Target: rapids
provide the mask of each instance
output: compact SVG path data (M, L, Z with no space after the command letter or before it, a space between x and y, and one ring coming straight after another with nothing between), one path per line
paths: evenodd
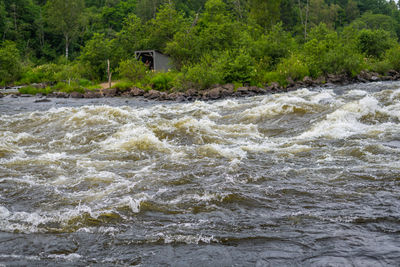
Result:
M336 87L303 89L288 93L208 102L179 103L167 102L150 102L126 98L80 100L68 99L53 99L47 103L34 103L34 98L0 98L0 265L83 266L169 265L174 266L330 266L396 266L400 260L400 82L380 82Z

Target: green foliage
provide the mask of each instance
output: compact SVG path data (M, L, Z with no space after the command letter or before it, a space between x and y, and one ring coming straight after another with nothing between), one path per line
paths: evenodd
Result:
M104 80L107 76L107 60L110 60L110 65L111 71L115 68L120 60L121 54L116 44L115 40L110 39L106 38L104 34L95 34L92 39L88 41L83 49L79 59L86 67L91 80Z
M220 83L255 84L277 81L284 85L288 79L302 79L306 74L315 77L332 73L355 75L365 68L384 73L391 68L400 69L398 46L396 40L400 35L400 10L394 1L376 0L213 0L120 0L104 1L94 0L46 1L22 0L10 1L0 0L0 84L27 84L43 82L63 82L66 91L94 86L89 82L80 80L102 81L107 79L107 60L110 60L112 72L146 90L152 87L162 90L179 89L193 87L201 89ZM159 74L150 72L134 58L136 50L159 50L172 58L176 72L172 74ZM56 58L64 52L72 55L69 61Z
M340 38L337 33L332 30L329 30L323 23L310 32L309 36L310 40L305 44L302 53L309 70L311 76L316 78L322 75L331 74L338 74L342 73L352 75L354 76L360 72L364 66L363 56L360 54L354 46L355 41L352 41Z
M152 87L156 90L163 91L167 91L169 90L173 87L174 83L175 76L174 73L170 72L164 73L160 72L162 73L156 73L154 77L151 79L151 83Z
M151 73L148 68L142 61L134 59L129 59L127 60L121 61L118 68L118 72L120 76L121 77L134 82L142 80L149 80Z
M37 66L32 68L28 66L24 71L22 77L18 83L21 84L26 84L46 82L54 82L71 80L75 80L79 79L81 75L78 64L62 64L48 63L50 64L45 64Z
M215 84L219 84L223 82L223 75L222 70L218 67L220 67L216 62L214 56L207 54L202 57L201 61L197 64L192 65L188 66L184 66L182 70L184 74L184 77L182 82L185 87L194 87L200 89L205 89Z
M385 55L385 59L384 61L388 62L391 69L400 70L400 45L397 44L397 45L386 51Z
M300 80L301 80L306 76L310 75L308 67L304 61L297 55L293 54L292 56L286 59L283 59L281 63L277 65L277 72L279 75L278 81L280 81L284 78L285 80L290 79L295 80L293 81ZM270 79L272 78L267 76L269 80Z
M361 17L351 23L351 26L357 29L357 30L368 29L373 30L377 30L379 29L384 30L390 33L391 37L396 37L400 30L400 26L399 22L394 19L394 18L387 15L379 14L373 14L369 12L367 12Z
M55 31L63 34L65 43L65 55L68 60L69 54L69 48L71 41L79 35L79 29L84 23L83 17L84 5L84 0L71 0L67 1L61 0L51 0L47 2L45 8L46 12L46 16L47 22L51 27Z
M53 90L62 92L69 93L75 92L84 93L84 88L80 86L79 85L79 84L75 82L69 83L62 82L58 82L55 86L52 87Z
M133 87L134 85L134 83L129 81L120 81L118 82L112 86L112 88L116 88L120 90L121 91L125 91Z
M19 93L24 94L28 94L35 95L40 93L41 94L46 95L51 93L54 91L49 87L42 88L38 88L31 86L26 86L19 89Z
M264 75L263 79L264 83L270 85L275 82L276 82L282 86L287 84L287 82L286 78L283 73L279 73L278 71L272 71L270 72L266 72Z
M167 42L172 41L174 36L177 32L181 32L189 27L188 19L185 19L182 13L177 11L172 4L166 4L161 6L156 15L155 19L150 20L146 26L146 45L147 49L154 49L159 51L164 52L166 47Z
M230 51L228 50L224 52L216 62L218 64L217 68L221 70L223 82L226 83L240 82L241 83L249 84L252 82L256 72L255 67L255 60L251 57L249 53L242 49L236 51Z
M387 49L393 46L395 42L390 36L389 32L382 30L373 30L365 29L361 30L358 36L358 48L360 52L365 53L369 57L381 58Z
M269 30L267 34L264 34L256 41L249 47L250 52L253 57L258 60L266 59L269 63L270 67L276 66L280 59L289 56L291 52L295 50L297 46L293 37L289 33L284 31L282 24L278 24L274 26Z
M0 47L0 84L8 84L16 80L21 76L22 66L19 51L16 46L16 44L10 41L5 41Z

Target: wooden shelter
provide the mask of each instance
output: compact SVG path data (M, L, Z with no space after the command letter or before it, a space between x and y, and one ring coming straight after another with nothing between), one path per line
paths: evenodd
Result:
M151 70L162 72L167 72L171 67L171 63L170 58L166 56L161 53L154 50L145 50L141 51L135 51L135 56L137 60L141 60L144 64L148 65Z

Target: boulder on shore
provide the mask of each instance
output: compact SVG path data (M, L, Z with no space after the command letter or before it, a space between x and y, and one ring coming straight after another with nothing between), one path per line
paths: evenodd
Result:
M70 94L70 98L84 98L84 95L81 93L77 92L73 92Z
M115 88L110 88L108 89L103 89L102 92L104 97L113 97L117 96L118 92L119 91Z
M84 97L85 98L101 98L103 96L99 90L93 91L89 90L85 90Z

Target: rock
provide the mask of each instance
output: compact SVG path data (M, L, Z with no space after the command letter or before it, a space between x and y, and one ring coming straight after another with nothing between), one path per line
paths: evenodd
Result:
M68 98L69 96L69 94L64 92L56 92L54 93L56 98Z
M215 100L221 98L223 89L222 87L217 87L210 90L205 91L203 94L203 99L205 100L212 99L210 100Z
M266 92L267 91L263 89L256 86L250 86L248 89L249 91L254 93L257 94L265 94Z
M307 76L306 75L303 79L303 81L307 86L311 86L315 83L314 82L311 77Z
M294 80L290 77L288 79L287 77L288 87L293 87L295 84Z
M248 89L248 87L239 87L234 94L234 96L246 96L251 94L251 93Z
M133 97L139 96L143 96L145 93L145 91L139 88L135 87L130 90L130 95L135 96Z
M189 89L185 92L185 96L189 98L195 98L200 96L199 93L199 91L192 88L190 89Z
M70 98L76 98L76 99L80 98L84 98L84 95L81 93L77 92L73 92L70 94Z
M167 100L176 101L182 102L186 100L185 94L181 92L175 92L168 94L167 99Z
M0 94L0 98L3 98L4 96L1 92Z
M314 79L314 84L321 85L325 84L326 82L326 80L324 76L322 76L318 77L315 81Z
M373 76L373 74L367 71L364 70L362 71L357 75L356 79L361 82L367 82L371 81L371 80Z
M103 95L99 92L101 91L97 91L85 90L84 97L85 98L101 98Z
M38 99L34 101L34 103L38 103L51 102L51 100L46 98L42 98L44 99Z
M154 100L159 98L161 94L161 92L156 90L151 90L145 94L144 97L149 99Z
M377 76L373 75L373 77L372 75L370 81L371 81L375 82L380 80L381 79Z
M35 83L30 85L38 89L43 89L47 87L47 84L45 83Z
M118 90L115 88L112 88L108 89L103 89L102 92L104 97L113 97L117 96Z
M158 100L159 100L163 101L168 100L168 93L164 92L160 92L160 94L158 98Z
M270 90L277 91L281 89L280 85L278 85L280 84L276 82L272 82L269 87Z
M34 95L28 94L21 94L20 97L31 97Z
M234 92L235 88L235 85L233 84L224 84L226 85L222 85L221 87L226 90L229 91Z
M393 77L391 76L382 76L379 78L383 81L389 81L393 80Z
M328 74L327 77L327 81L334 84L339 84L337 83L343 84L348 83L348 78L344 75L338 75L332 74Z
M389 70L388 73L389 76L396 77L394 76L400 75L400 73L395 70Z

